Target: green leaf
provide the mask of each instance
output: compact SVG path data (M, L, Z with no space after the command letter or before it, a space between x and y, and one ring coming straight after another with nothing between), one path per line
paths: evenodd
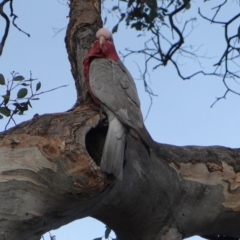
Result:
M31 101L28 101L28 105L32 108L32 106L30 102Z
M17 109L21 109L21 105L18 103L13 103L13 104Z
M151 24L153 21L158 15L156 10L151 10L149 14L149 19ZM160 20L164 21L164 18L163 18Z
M24 83L20 84L24 86L29 86L31 84Z
M25 80L25 82L31 82L36 80L38 79L27 79L29 80Z
M157 9L157 1L155 0L146 0L146 3L148 7L152 10L156 11Z
M133 23L131 26L131 28L134 28L139 31L140 30L144 27L144 24L141 22L135 22L137 23Z
M9 102L10 96L6 94L7 95L2 95L3 99L4 99L4 103L5 105Z
M3 75L1 73L0 75L0 85L5 85L5 79Z
M29 101L21 103L22 109L20 110L24 111L27 111L28 109L28 104L29 106L28 102Z
M160 13L158 13L158 17L163 23L164 21L164 16Z
M109 236L111 231L111 227L110 229L107 225L106 227L105 234L105 239L108 239Z
M183 0L183 3L186 5L191 1L189 0Z
M20 104L18 103L13 103L13 104L18 110L23 111L27 111L28 109L28 102L25 102Z
M185 7L186 10L190 9L191 5L190 2L186 4Z
M113 27L112 32L113 33L117 32L118 28L118 24L117 24Z
M23 115L24 113L24 111L19 111L18 115Z
M121 13L121 17L119 21L120 22L125 18L126 14L125 13Z
M188 9L186 10L190 9L191 6L190 3L191 0L183 0L184 6L185 4L185 9Z
M0 107L0 113L7 117L9 117L11 112L7 107Z
M161 23L161 24L169 28L169 26L164 22Z
M41 82L38 82L36 86L36 91L38 91L41 87Z
M118 6L113 6L112 11L113 9L113 11L118 9Z
M23 76L20 75L15 77L14 76L13 81L21 81L25 79Z
M17 96L17 98L23 98L27 95L28 91L26 88L22 88L18 91Z
M107 21L107 17L105 17L104 20L103 25L105 25Z

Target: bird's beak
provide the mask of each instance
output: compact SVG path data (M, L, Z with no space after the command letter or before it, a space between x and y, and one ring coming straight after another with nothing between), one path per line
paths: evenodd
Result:
M105 40L103 36L100 36L99 40L100 48L102 48L102 44L106 41Z

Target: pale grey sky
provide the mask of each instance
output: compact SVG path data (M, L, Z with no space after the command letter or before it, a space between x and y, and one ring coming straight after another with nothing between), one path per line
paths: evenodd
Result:
M211 109L210 105L215 101L215 97L219 97L223 95L225 88L220 80L212 77L197 76L193 80L181 81L170 64L168 67L150 71L151 77L151 86L154 92L159 97L154 97L151 111L146 121L146 126L153 137L157 142L179 145L220 145L237 148L240 141L240 129L238 125L240 121L240 97L231 94L227 95L227 100L221 100ZM64 41L65 29L54 37L53 28L64 28L68 22L68 8L56 0L26 0L14 2L15 13L19 16L17 23L23 29L32 35L30 39L11 26L10 33L0 61L0 73L4 74L6 78L10 78L10 72L16 71L27 78L30 71L42 84L41 90L47 90L67 83L69 86L41 96L39 101L32 102L33 108L23 116L16 118L17 123L32 118L35 113L42 114L66 111L72 107L76 100L75 86L72 78ZM194 24L195 28L189 39L194 46L199 46L204 43L200 50L201 55L205 53L209 56L216 58L211 59L216 62L224 47L224 41L222 37L223 29L220 25L217 29L207 22L203 21L197 15L198 21ZM89 218L84 220L77 221L52 232L59 240L91 240L104 234L105 226L93 219ZM124 24L121 24L118 34L114 34L114 41L117 49L123 52L126 47L135 48L142 46L142 39L136 37L137 33L130 30L126 32ZM126 59L125 64L135 79L140 76L135 61L142 67L144 59L136 55ZM146 115L150 102L148 96L144 91L142 81L136 81L142 105L143 115ZM185 72L191 73L197 66L195 60L183 59L179 61ZM196 9L192 3L192 8L184 13L182 17L196 17ZM228 17L234 10L229 2L230 7L224 14ZM0 131L4 129L7 120L0 120ZM111 19L105 26L111 29L113 26ZM200 59L207 70L207 59ZM4 29L4 21L0 18L0 29ZM5 94L4 90L0 85L0 95ZM209 4L214 4L216 0L204 5L207 9ZM111 0L104 5L112 4ZM184 21L179 17L178 22ZM47 233L45 239L49 238ZM236 83L235 87L240 88Z

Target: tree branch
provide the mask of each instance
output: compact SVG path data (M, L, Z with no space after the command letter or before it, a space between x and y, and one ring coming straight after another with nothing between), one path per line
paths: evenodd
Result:
M10 0L10 11L11 11L10 15L12 18L13 16L12 23L14 26L16 28L21 32L28 36L29 38L30 36L30 34L29 34L18 27L16 23L15 24L15 20L19 17L15 14L14 15L13 6L13 0Z
M0 5L0 14L4 20L5 20L6 24L4 32L2 39L0 43L0 56L2 55L3 49L8 35L10 26L10 21L8 17L3 10L4 5L11 0L5 0L1 2Z
M15 22L16 18L17 20L17 15L14 14L13 7L13 0L3 0L0 4L0 15L6 22L6 24L2 39L0 43L0 57L2 54L3 50L6 40L7 39L10 27L10 21L8 17L4 11L3 8L5 4L9 2L10 4L10 17L13 17L12 22L12 23L14 26L16 28L21 32L25 34L29 37L30 37L30 34L26 33L26 32L19 28Z
M226 79L233 78L231 79L240 78L240 76L231 70L229 65L231 60L233 59L230 55L234 56L234 52L236 52L238 57L239 57L239 47L235 47L231 45L231 41L234 39L238 40L238 34L235 34L231 36L229 36L229 29L228 29L231 23L232 23L240 17L240 13L231 18L227 21L223 22L214 20L219 12L223 5L225 5L227 1L224 1L223 3L219 5L212 9L218 8L212 19L205 16L201 13L200 8L198 8L198 12L201 17L206 20L210 22L215 24L219 24L223 25L224 29L224 36L226 44L225 50L224 51L218 62L213 65L215 67L215 73L219 67L223 65L224 69L222 80L223 83L226 88L226 90L222 97L220 97L216 98L216 99L211 106L212 108L219 100L224 99L226 99L227 94L231 92L232 93L240 96L240 92L238 92L234 90L229 87L226 81Z

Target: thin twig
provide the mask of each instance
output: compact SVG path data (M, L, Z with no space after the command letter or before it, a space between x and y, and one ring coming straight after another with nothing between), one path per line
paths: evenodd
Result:
M13 0L10 0L10 12L11 10L10 16L13 17L12 23L15 27L16 28L21 32L28 36L29 38L30 36L30 34L29 34L18 27L16 23L15 24L15 20L19 17L15 14L14 15L13 6Z
M48 90L40 92L41 93L34 94L34 96L36 96L41 95L41 94L50 92L58 89L63 87L67 87L69 85L61 85L61 86Z

